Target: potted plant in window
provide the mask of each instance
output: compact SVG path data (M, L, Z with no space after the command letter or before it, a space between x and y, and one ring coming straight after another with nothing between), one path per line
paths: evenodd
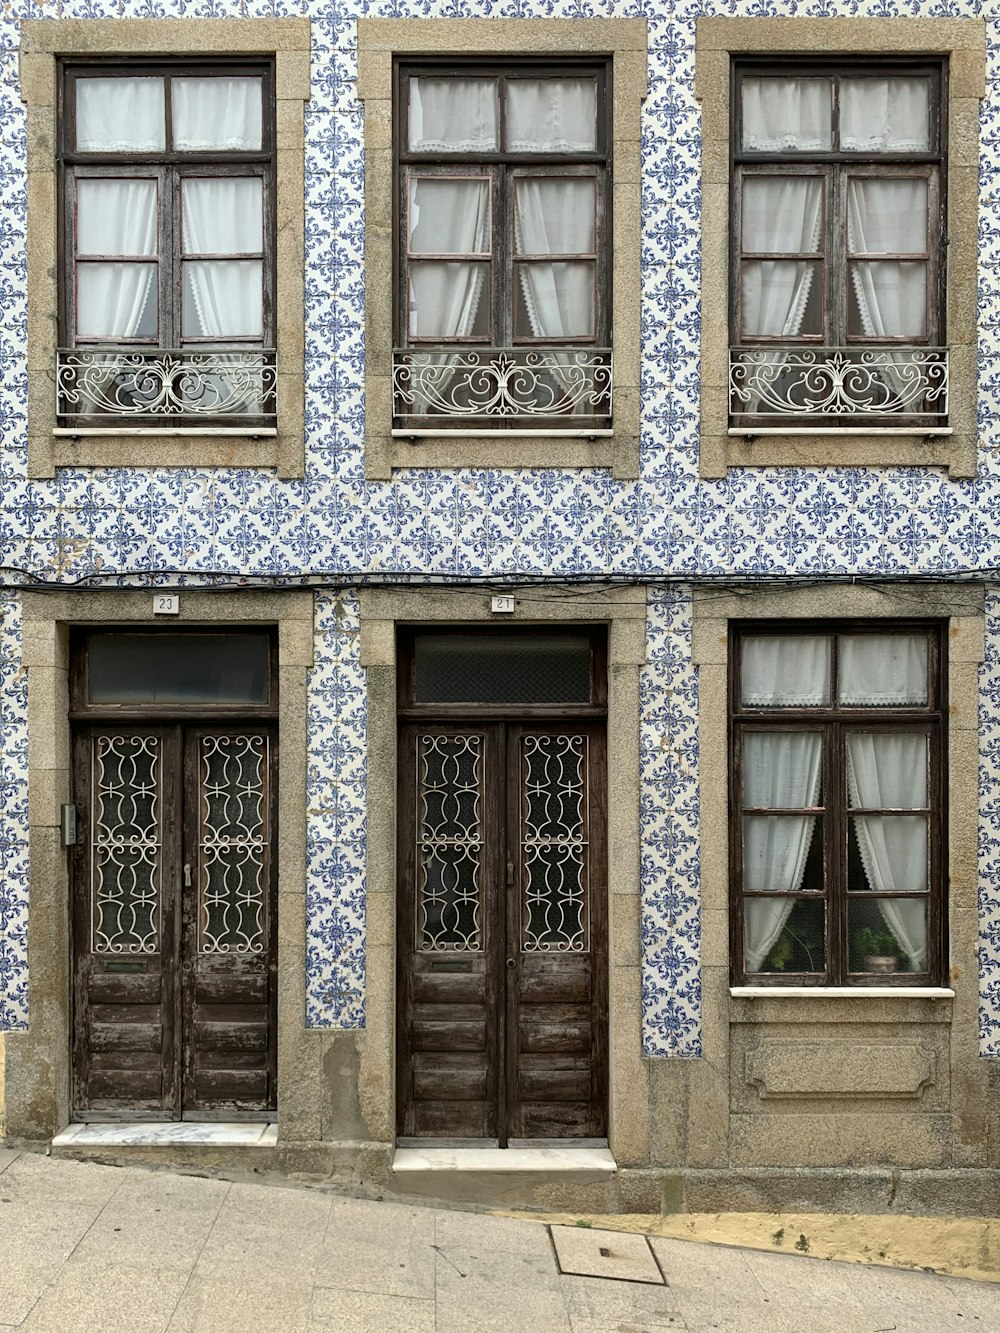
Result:
M887 974L900 972L899 944L890 930L875 930L868 926L862 926L856 933L854 938L855 956L861 958L861 970L866 973Z

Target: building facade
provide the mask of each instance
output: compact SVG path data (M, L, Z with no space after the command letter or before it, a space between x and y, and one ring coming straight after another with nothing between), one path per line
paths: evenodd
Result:
M997 22L974 3L559 4L205 5L64 2L11 8L2 20L2 744L0 1006L5 1134L70 1153L317 1173L354 1185L642 1211L782 1206L993 1211L1000 1179L1000 609L995 588L1000 481L994 399L1000 379ZM461 1145L496 1149L486 1166L435 1170Z

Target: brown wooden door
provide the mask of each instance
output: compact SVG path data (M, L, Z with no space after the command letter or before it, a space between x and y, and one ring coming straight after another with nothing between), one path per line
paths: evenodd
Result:
M501 1146L520 1139L602 1138L607 1128L605 755L603 723L581 722L405 724L400 735L398 1006L398 1132L402 1138L495 1139Z
M73 857L74 1012L74 1111L79 1118L206 1119L263 1117L275 1110L275 984L276 980L274 828L276 739L268 726L152 726L80 728L75 739L74 775L80 827Z

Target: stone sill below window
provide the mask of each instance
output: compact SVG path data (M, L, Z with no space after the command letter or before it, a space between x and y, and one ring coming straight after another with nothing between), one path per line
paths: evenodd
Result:
M392 438L407 439L504 439L505 435L542 439L551 437L595 439L613 437L616 432L612 429L560 429L520 430L502 433L499 429L487 430L451 430L443 427L435 429L422 429L392 428L391 433Z
M734 998L761 999L782 999L790 997L825 998L856 998L955 999L955 991L947 987L921 986L865 986L853 987L831 986L748 986L729 987L729 995Z
M208 427L150 428L124 425L117 427L95 428L53 428L52 436L63 438L141 436L195 436L263 438L277 438L277 428L253 427Z
M729 427L727 433L730 437L753 438L765 436L832 436L851 437L916 436L930 438L950 436L954 433L952 427L883 427L879 426L859 427L812 427Z

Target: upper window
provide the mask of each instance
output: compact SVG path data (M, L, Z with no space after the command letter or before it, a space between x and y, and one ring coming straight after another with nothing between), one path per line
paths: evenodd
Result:
M64 219L62 243L61 346L58 355L58 410L62 426L85 426L125 420L131 424L275 424L275 374L273 302L273 95L271 62L203 65L187 60L182 64L75 64L63 66L60 112L60 153Z
M737 62L734 68L733 119L730 406L733 425L942 425L947 423L948 363L944 322L944 78L942 63L808 64L799 59L785 66L774 60Z
M608 255L608 62L581 64L455 64L398 64L396 77L399 246L393 386L394 425L477 428L608 427L611 415L610 294Z
M822 624L807 628L787 624L746 626L735 634L731 660L733 912L732 951L734 981L819 985L941 984L943 969L943 691L940 631L925 624Z

